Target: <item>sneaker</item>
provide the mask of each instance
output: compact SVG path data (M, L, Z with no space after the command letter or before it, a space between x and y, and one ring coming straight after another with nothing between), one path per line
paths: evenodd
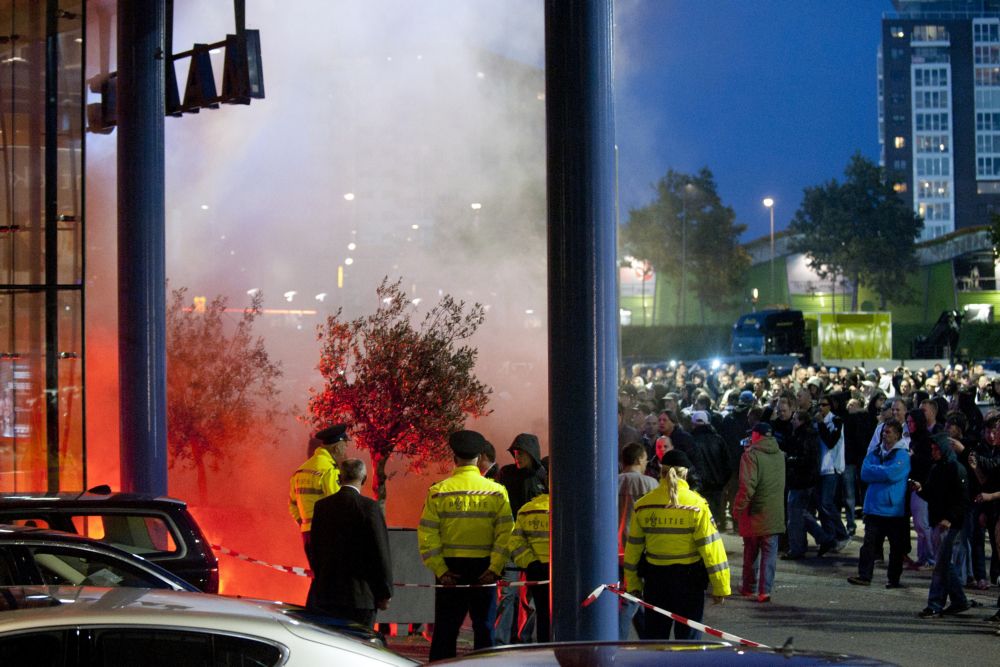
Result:
M757 601L760 603L767 603L771 602L771 596L768 594L759 594L757 597Z
M848 546L850 539L848 538L841 540L837 541L833 550L834 553L838 553Z
M990 584L988 580L985 579L981 579L976 582L975 587L978 590L984 591L989 590Z
M929 619L940 618L942 615L942 611L928 607L917 614L919 618Z
M987 622L1000 623L1000 611L997 611L994 615L985 619Z
M956 604L954 603L945 608L941 613L945 615L955 615L963 613L969 609L981 606L976 600L970 600L962 604Z
M836 541L833 541L820 545L817 552L817 556L820 557L824 556L825 554L835 550L837 543Z
M885 585L886 590L887 589L900 589L905 588L905 585L904 585L899 582L890 582Z
M863 578L859 576L853 576L847 578L848 583L853 585L866 586L871 586L871 580Z

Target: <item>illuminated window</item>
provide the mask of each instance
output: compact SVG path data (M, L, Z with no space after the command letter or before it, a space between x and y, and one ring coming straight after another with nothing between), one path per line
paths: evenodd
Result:
M898 182L893 184L893 190L897 193L903 193L907 192L907 184L904 182Z
M905 137L899 136L894 137L894 146L896 149L900 149L904 148L906 144Z
M894 26L890 28L890 33L892 37L901 39L905 37L905 33L902 27L898 26Z

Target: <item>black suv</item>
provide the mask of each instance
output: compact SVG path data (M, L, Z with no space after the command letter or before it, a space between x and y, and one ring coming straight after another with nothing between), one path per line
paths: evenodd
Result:
M141 556L171 572L204 592L217 593L219 584L218 562L208 542L183 501L171 498L134 494L92 492L106 489L96 489L83 493L33 494L0 493L0 523L54 529L87 536Z

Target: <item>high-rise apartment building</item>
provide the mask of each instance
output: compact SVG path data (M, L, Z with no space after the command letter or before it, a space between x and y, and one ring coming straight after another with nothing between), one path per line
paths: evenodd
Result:
M962 228L988 224L993 213L1000 213L1000 0L893 0L897 13L884 17L878 63L879 131L882 163L897 192L926 220L921 240L929 240Z

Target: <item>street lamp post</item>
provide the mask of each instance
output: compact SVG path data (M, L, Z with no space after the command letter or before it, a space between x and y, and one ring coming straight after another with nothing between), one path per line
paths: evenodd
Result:
M774 268L775 252L774 219L774 206L775 202L773 198L767 197L762 200L763 205L769 209L770 217L770 291L772 302L777 303L775 288Z

